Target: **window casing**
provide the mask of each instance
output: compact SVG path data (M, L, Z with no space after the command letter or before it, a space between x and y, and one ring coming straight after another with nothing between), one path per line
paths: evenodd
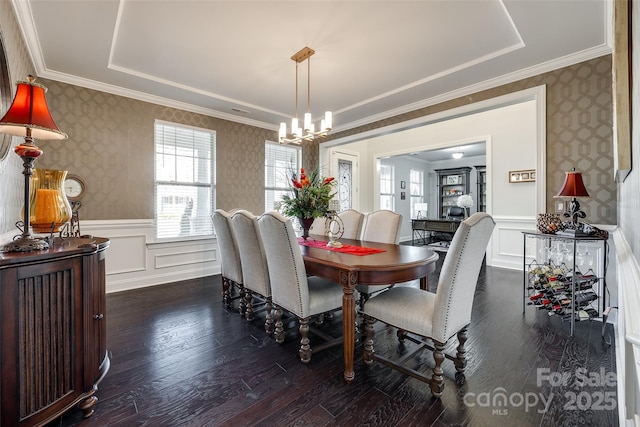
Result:
M418 203L423 203L424 197L424 171L411 169L410 172L410 218L417 218L417 211L414 206Z
M160 121L155 121L155 178L154 182L156 235L156 239L166 239L213 235L211 216L215 208L215 158L216 138L215 131Z
M300 147L279 144L268 142L265 145L265 212L275 210L283 195L290 192L290 184L288 180L291 173L300 169L302 152Z
M379 186L380 184L380 209L386 209L394 211L395 204L394 181L394 166L390 165L380 165Z

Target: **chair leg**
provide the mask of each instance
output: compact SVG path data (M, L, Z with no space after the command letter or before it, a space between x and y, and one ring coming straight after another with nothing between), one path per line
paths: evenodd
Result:
M265 326L265 330L268 335L272 335L274 331L272 311L272 297L267 297L265 306L266 314Z
M373 326L376 321L375 319L369 316L365 315L365 325L366 337L364 345L363 354L363 360L365 364L370 365L373 363L373 356L374 350L373 346L374 326Z
M222 277L222 288L223 304L226 309L230 308L231 306L230 286L231 286L229 281L226 277Z
M433 374L431 379L430 386L432 394L435 398L440 398L444 389L443 372L441 365L445 358L443 350L444 350L444 343L438 342L440 341L433 340L434 344L433 357L434 357L435 365L433 369Z
M457 372L463 373L466 366L466 353L465 344L467 340L467 328L466 326L458 332L457 336L459 343L457 349L456 358L454 362Z
M243 285L238 284L240 291L239 311L239 312L243 317L245 314L246 308L245 293L245 289Z
M245 302L246 300L245 307L246 307L245 312L245 317L247 321L252 321L254 318L253 306L252 303L253 299L253 295L251 290L245 289Z
M276 320L275 325L275 341L278 343L283 343L284 341L284 332L282 320L282 309L278 306L276 306L275 315Z
M309 317L299 318L299 328L301 336L301 344L299 352L301 362L304 364L308 364L311 359L311 348L310 348L308 335L309 329Z

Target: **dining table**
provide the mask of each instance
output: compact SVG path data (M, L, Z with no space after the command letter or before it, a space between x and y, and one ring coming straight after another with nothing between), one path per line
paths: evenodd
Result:
M343 247L335 248L327 246L327 237L313 234L306 240L299 238L298 242L301 250L307 274L317 276L335 282L343 287L342 309L343 324L344 376L346 383L351 383L355 377L354 367L356 310L354 292L357 285L377 285L382 286L420 280L420 288L428 292L428 275L435 270L439 254L426 247L417 247L406 245L390 244L367 241L344 239L338 240Z

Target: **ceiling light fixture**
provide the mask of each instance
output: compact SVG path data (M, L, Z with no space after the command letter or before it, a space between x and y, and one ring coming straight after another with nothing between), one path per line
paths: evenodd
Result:
M304 47L290 58L296 62L296 89L295 116L291 122L291 129L289 133L287 132L286 123L282 122L279 129L279 139L280 143L291 143L300 144L303 140L310 141L320 137L324 137L328 134L332 127L332 113L329 111L325 112L325 116L321 121L320 129L315 132L315 127L312 121L310 110L310 57L316 52L308 47ZM308 66L307 91L307 111L304 115L303 129L298 126L298 64L306 60Z
M463 157L464 153L462 152L454 152L453 154L452 152L452 157L457 160L457 159L461 159Z

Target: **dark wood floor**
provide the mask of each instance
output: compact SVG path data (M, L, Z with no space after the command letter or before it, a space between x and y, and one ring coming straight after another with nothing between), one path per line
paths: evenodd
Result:
M483 269L475 297L473 319L469 330L467 380L464 386L455 385L452 362L444 361L446 389L440 401L433 399L427 385L379 364L369 367L362 364L360 344L356 349L356 378L350 386L344 383L341 346L314 355L310 365L302 365L297 358L297 330L291 330L284 344L279 345L265 335L261 321L246 322L236 312L225 310L221 303L219 276L107 295L108 346L112 355L112 365L98 392L99 401L93 417L83 421L75 408L50 426L319 426L323 425L438 426L612 426L618 425L615 381L604 381L593 376L615 372L614 348L601 341L601 322L583 322L576 325L576 336L569 338L569 324L530 307L522 314L522 277L520 272L488 267ZM400 353L394 332L377 324L376 352L389 355ZM424 353L413 360L426 371L433 365L431 353ZM340 332L342 318L338 315L325 328ZM430 281L432 288L437 282L435 274ZM613 340L610 324L606 335ZM564 374L567 381L558 380Z

